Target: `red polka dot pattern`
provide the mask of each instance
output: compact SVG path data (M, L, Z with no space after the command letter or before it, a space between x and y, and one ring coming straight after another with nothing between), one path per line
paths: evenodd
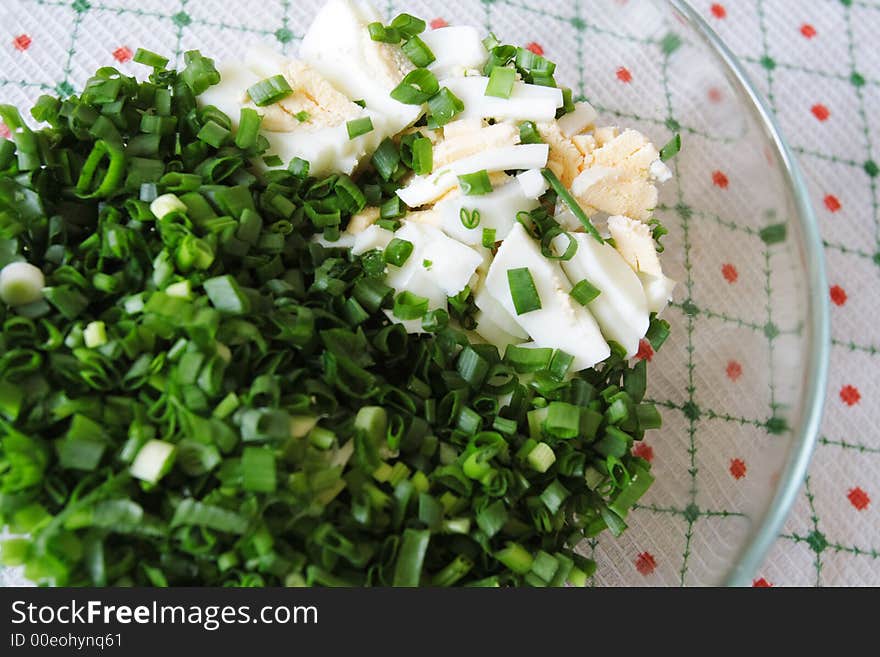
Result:
M640 574L647 576L653 573L656 568L657 564L655 557L649 552L645 551L638 555L635 562L635 567Z

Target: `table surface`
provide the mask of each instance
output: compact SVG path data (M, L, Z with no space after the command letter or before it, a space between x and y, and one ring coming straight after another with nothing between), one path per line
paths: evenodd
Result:
M832 312L832 353L825 417L810 473L779 538L753 582L755 586L880 585L880 328L874 317L880 271L880 50L875 43L880 30L880 0L691 0L693 4L740 58L778 117L806 175L824 240ZM26 88L36 69L42 39L55 40L59 34L70 35L70 46L57 63L57 92L72 92L78 36L90 11L100 9L138 14L140 3L129 0L12 0L2 0L10 20L0 21L0 95L7 85ZM125 65L144 34L103 34L91 36L90 47L97 43L107 50L108 62ZM186 27L183 10L172 17L179 31ZM60 25L56 17L62 8L70 14Z

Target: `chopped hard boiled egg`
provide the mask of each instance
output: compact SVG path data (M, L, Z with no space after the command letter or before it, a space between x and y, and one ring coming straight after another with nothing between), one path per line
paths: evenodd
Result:
M427 31L421 34L421 38L434 55L435 59L428 67L439 79L454 76L463 75L470 71L482 69L489 56L478 30L471 26L449 26Z
M668 168L659 159L659 153L644 135L634 130L627 130L619 134L615 128L595 130L595 147L584 155L583 171L571 182L571 191L589 214L600 212L625 215L644 221L650 218L658 202L658 192L655 182L669 178Z
M603 337L596 321L588 309L575 302L570 295L572 286L559 265L543 256L536 242L529 236L521 225L516 223L502 244L491 265L485 283L487 290L506 310L539 347L550 347L560 349L574 357L573 367L577 370L589 368L610 356L610 349ZM517 314L508 279L508 270L527 267L536 288L541 307L530 312Z
M625 216L611 216L608 220L608 229L615 242L618 251L635 272L641 272L661 277L662 272L651 229L648 225Z
M458 194L446 198L436 204L437 211L442 215L442 228L447 235L466 244L477 245L482 243L483 231L487 229L494 230L494 241L500 241L506 238L516 219L517 212L530 211L539 206L538 198L540 194L531 197L523 191L523 185L516 179L505 176L507 182L498 187L488 194L475 196ZM471 214L478 213L479 223L475 228L468 228L462 221L462 211Z
M657 184L672 176L653 145L638 131L596 126L597 112L588 102L576 102L573 111L556 118L564 97L559 87L525 83L518 72L508 75L507 97L486 94L490 79L482 74L489 56L477 28L447 27L422 32L419 37L435 57L426 67L464 106L445 126L420 122L426 105L398 103L390 94L414 68L400 45L372 40L368 26L383 19L369 4L360 0L329 0L304 36L297 61L257 47L243 61L223 67L221 82L201 98L228 114L236 128L241 108L249 107L261 114L263 133L285 165L294 157L308 160L312 177L338 173L372 176L367 162L385 138L400 139L413 133L430 141L430 165L406 176L399 167L391 179L398 187L382 188L381 200L351 216L336 242L317 235L313 240L329 248L348 247L354 257L386 248L396 239L413 245L408 257L385 264L385 282L398 296L404 292L428 300L428 310L448 309L448 299L468 287L473 295L475 334L502 351L511 343L559 349L574 357L573 369L588 368L609 357L611 340L633 355L648 329L649 313L663 311L676 284L663 274L650 227L644 224L657 204ZM534 224L538 235L557 224L568 233L543 245L517 221L518 214L540 208L548 190L547 170L552 171L588 216L604 211L615 247L594 239L560 196L551 216ZM292 89L287 96L260 108L247 95L253 83L281 74ZM391 192L410 208L394 232L379 220ZM601 293L583 305L572 296L572 287L584 281ZM402 319L386 308L385 315L411 333L423 332L422 319ZM459 178L485 171L492 189L483 184L475 194ZM528 303L513 298L510 270L519 270L518 289L527 281ZM541 143L521 143L521 123L534 122ZM577 249L567 262L548 258L547 248L561 252L572 239ZM369 118L370 130L351 136L348 123Z
M545 144L527 144L490 149L458 160L440 170L428 175L414 177L407 186L397 191L397 195L410 207L419 207L438 200L458 185L458 176L483 170L490 172L539 168L546 164L549 147Z
M479 76L464 77L449 78L442 81L441 85L449 88L464 104L464 109L461 114L460 118L494 118L498 120L527 121L550 121L555 119L556 110L563 105L562 89L519 82L515 82L509 98L503 98L485 95L490 78Z
M575 283L585 280L599 291L599 295L586 306L596 319L605 338L623 346L629 358L638 352L639 340L646 334L649 324L649 315L646 298L639 278L617 251L607 243L603 244L587 234L576 234L571 237L577 242L577 250L571 259L560 264L571 282ZM563 253L568 246L568 240L565 235L559 235L552 243L557 254Z
M357 0L329 0L318 13L300 45L299 55L352 100L364 100L367 108L385 116L392 134L402 130L416 121L423 111L421 105L407 105L391 98L390 93L414 67L399 46L371 40L367 27L372 22L382 22L382 17L369 3Z

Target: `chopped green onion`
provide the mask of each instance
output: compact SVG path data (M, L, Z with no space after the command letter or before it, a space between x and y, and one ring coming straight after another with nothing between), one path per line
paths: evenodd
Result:
M347 122L346 127L348 134L350 140L371 132L374 128L371 118L368 116L366 117L361 117Z
M447 88L443 87L427 100L431 121L435 127L442 127L454 119L456 115L464 110L464 103Z
M392 586L399 587L414 587L419 585L424 561L431 535L430 531L426 530L405 529L403 534L395 565L392 582Z
M465 228L470 229L475 229L480 225L481 217L479 210L475 209L469 212L466 208L461 208L459 215L460 221Z
M424 175L432 173L433 169L433 147L430 139L423 137L418 137L412 143L412 168L415 174L420 175Z
M150 206L150 210L155 217L160 220L164 219L170 215L175 214L186 214L188 210L188 206L179 199L175 194L168 193L158 197L151 202Z
M130 467L131 476L151 484L155 484L171 469L176 453L175 445L159 440L149 440L140 449Z
M681 149L681 134L676 134L660 151L660 159L665 162L671 159L679 153Z
M384 220L401 218L406 215L407 210L406 206L396 194L390 198L380 206L380 218Z
M197 138L215 148L219 148L224 144L231 134L230 130L213 121L207 121L197 135Z
M393 44L400 44L401 34L395 27L387 27L379 22L374 22L367 25L371 39L375 41Z
M652 318L651 322L645 337L651 345L654 351L658 351L662 346L670 334L670 327L669 323L662 319L658 318Z
M586 229L588 233L601 243L605 242L578 203L554 173L549 169L545 168L541 172L552 188L563 202L568 206L570 210Z
M482 235L481 243L484 248L491 249L495 247L496 241L496 229L492 228L483 228Z
M401 13L391 21L390 26L398 31L404 39L409 39L425 31L427 26L425 21L407 13Z
M528 453L527 460L528 464L536 471L542 473L547 472L556 460L556 455L548 444L540 442Z
M45 280L43 273L40 269L26 262L13 262L0 269L0 299L9 306L22 306L36 302L42 299Z
M489 80L485 92L485 96L490 96L507 99L511 96L516 78L516 73L515 69L507 67L495 66L490 73Z
M88 324L83 331L83 339L84 343L87 348L96 348L102 346L108 342L105 323L101 321L93 321Z
M560 108L561 115L569 114L575 111L575 106L573 100L573 95L572 88L564 87L561 89L563 97L563 106L564 107Z
M299 157L294 157L288 165L288 169L292 175L298 178L304 179L308 177L310 168L309 162Z
M377 171L385 181L389 181L396 170L400 160L400 153L398 148L390 138L385 138L374 152L372 156L372 162Z
M283 75L275 75L258 82L248 88L247 92L254 104L260 107L271 105L285 98L294 92L286 79Z
M554 402L549 403L547 416L544 422L544 430L551 436L564 439L577 437L579 434L580 420L580 409L573 405L563 402Z
M309 121L311 117L308 111L302 110L297 112L293 115L297 120L298 122L303 123Z
M504 360L512 366L513 366L516 372L523 373L535 372L546 369L549 367L553 354L553 350L549 348L534 348L522 347L515 345L509 345L506 350Z
M412 253L414 249L413 243L403 239L397 238L393 238L386 247L384 251L384 257L386 262L398 267L402 267Z
M225 275L219 277L211 278L204 281L203 286L213 306L221 312L231 314L244 314L249 310L250 306L249 298L245 295L232 276Z
M262 116L255 110L251 108L242 108L240 112L239 126L235 138L235 143L237 147L244 150L254 148L256 145L262 120Z
M542 308L540 297L531 274L528 268L514 268L507 271L508 282L511 296L517 315L520 315L537 310Z
M403 43L402 48L403 52L416 67L424 68L436 60L433 53L419 36L413 36Z
M573 286L572 290L570 292L570 296L581 305L586 306L600 295L602 293L587 280L583 279Z
M134 62L146 65L160 70L165 69L169 61L168 59L148 50L142 48L138 48L133 57Z
M417 68L406 75L401 82L390 94L393 99L406 104L421 105L438 93L440 89L438 81L432 72L424 68Z
M476 172L458 176L459 185L464 195L484 195L492 192L492 186L487 170L481 170Z
M428 311L429 299L419 296L407 291L403 291L395 297L394 303L392 311L395 317L404 321L423 318Z

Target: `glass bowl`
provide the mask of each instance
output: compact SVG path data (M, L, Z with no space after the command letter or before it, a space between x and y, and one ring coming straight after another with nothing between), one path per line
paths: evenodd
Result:
M518 0L395 0L378 4L389 17L404 10L441 24L474 24L495 32L505 42L528 44L558 63L557 79L600 110L600 124L637 128L661 146L677 133L682 134L683 150L671 163L676 178L663 186L657 215L669 229L663 261L668 274L681 282L666 316L674 331L661 352L651 356L649 395L664 411L664 428L649 434L638 450L652 461L656 482L630 517L630 529L619 539L606 535L580 548L599 562L595 585L748 585L784 520L806 470L819 427L829 348L827 294L818 231L802 176L769 110L731 52L687 3L681 0L611 0L522 2ZM176 55L193 48L218 59L239 57L258 40L292 54L321 0L249 3L247 11L229 13L223 0L189 0L182 12L179 0L117 0L91 9L73 30L56 30L55 40L44 38L44 69L3 55L5 77L23 82L2 87L2 100L27 108L44 89L77 89L98 66L113 64L130 74L138 70L124 55L138 46ZM7 20L25 22L31 3L3 2ZM62 79L48 79L60 60L67 62Z

